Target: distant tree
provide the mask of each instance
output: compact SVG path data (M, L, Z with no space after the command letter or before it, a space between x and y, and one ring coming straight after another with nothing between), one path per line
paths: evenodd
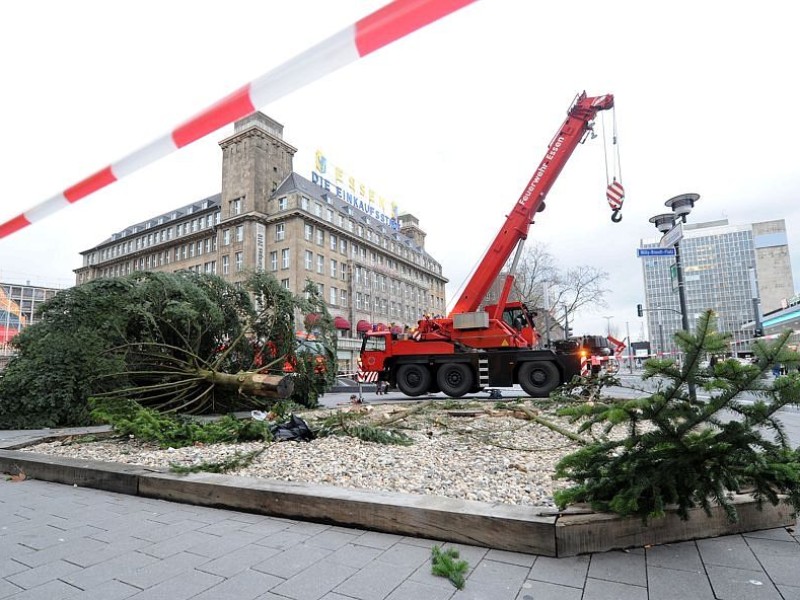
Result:
M605 295L610 291L604 286L609 276L607 272L599 268L587 265L583 265L565 270L559 269L556 260L543 243L533 242L525 250L519 262L515 278L514 293L531 308L539 313L536 322L537 327L544 336L548 328L554 338L562 337L565 326L572 324L576 315L588 307L593 309L606 307ZM545 306L550 307L550 315L545 319Z

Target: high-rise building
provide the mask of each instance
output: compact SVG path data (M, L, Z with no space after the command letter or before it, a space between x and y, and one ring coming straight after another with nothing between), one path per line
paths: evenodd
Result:
M0 357L10 355L13 351L8 342L22 329L36 322L37 318L37 310L42 303L56 295L59 289L25 284L0 283Z
M267 271L293 293L301 293L309 279L316 285L334 317L339 332L339 369L354 370L362 331L372 328L413 326L423 314L446 312L445 279L440 264L424 250L425 233L414 215L392 213L385 204L338 170L329 174L326 158L318 154L312 181L293 171L294 148L283 139L283 126L260 112L236 122L233 135L219 142L223 153L222 192L128 227L94 247L82 252L83 266L75 270L78 284L100 277L115 277L138 271L175 271L187 269L219 275L230 282L242 281L250 271Z
M785 222L781 220L731 226L726 219L711 222L683 225L683 235L679 243L689 327L694 332L698 316L708 309L715 311L718 331L731 334L731 355L741 355L749 352L754 333L756 310L762 315L780 308L783 301L794 293ZM642 258L648 326L653 353L676 354L678 349L673 336L682 326L674 257L648 256ZM659 239L640 240L642 249L659 247Z

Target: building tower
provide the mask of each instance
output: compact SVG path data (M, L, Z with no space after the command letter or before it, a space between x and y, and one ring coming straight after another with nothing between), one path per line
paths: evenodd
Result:
M414 215L403 215L403 222L382 212L382 204L359 194L360 186L350 186L335 168L331 180L328 173L312 173L312 181L293 171L293 157L297 150L283 139L283 126L260 112L234 123L234 134L219 142L223 153L222 192L126 228L83 253L83 266L75 270L78 284L100 277L117 277L139 270L166 271L188 270L216 274L231 282L243 281L251 271L268 271L288 290L299 295L311 280L325 300L339 330L339 369L353 371L360 346L360 333L368 329L386 327L401 330L416 323L424 314L445 313L445 278L440 264L424 250L425 233Z
M754 274L761 315L779 308L782 300L792 295L794 289L784 220L731 226L726 219L711 222L683 225L683 237L680 244L689 327L694 330L698 316L708 309L715 310L718 331L732 335L730 353L734 356L748 355L754 334L754 302L751 282ZM679 352L673 336L682 327L673 257L642 257L648 325L653 352L674 355ZM641 240L640 248L659 248L659 239Z

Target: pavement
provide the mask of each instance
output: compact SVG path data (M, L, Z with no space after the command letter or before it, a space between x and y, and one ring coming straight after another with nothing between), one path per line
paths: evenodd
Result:
M791 528L780 528L721 537L565 558L552 558L363 530L176 503L54 483L9 477L0 480L0 599L27 600L89 599L184 600L467 600L800 600L800 533ZM456 548L469 567L465 586L459 591L445 578L431 575L431 548L435 545ZM68 430L0 431L0 447ZM336 405L350 396L330 394L326 401ZM392 399L369 393L369 402Z

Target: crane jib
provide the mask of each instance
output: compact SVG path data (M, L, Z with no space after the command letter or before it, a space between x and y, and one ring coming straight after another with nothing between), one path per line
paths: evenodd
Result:
M563 136L557 138L549 150L521 197L519 203L521 205L526 205L536 186L541 180L545 173L550 163L556 156L561 146L565 140Z

